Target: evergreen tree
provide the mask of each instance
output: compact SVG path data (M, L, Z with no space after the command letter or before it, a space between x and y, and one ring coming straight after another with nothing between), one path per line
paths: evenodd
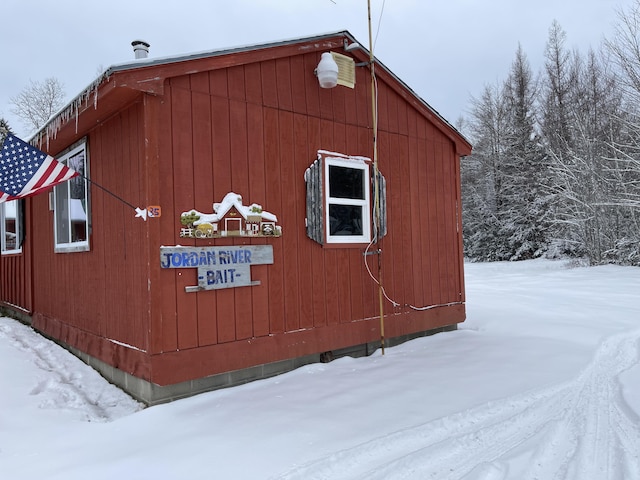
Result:
M474 145L473 154L462 165L463 204L463 226L465 238L465 254L471 258L483 260L517 260L537 257L544 253L546 245L547 200L542 194L541 183L546 176L545 156L537 134L535 109L536 85L525 54L519 46L508 80L498 87L486 87L481 98L473 101L471 128Z
M508 253L503 249L507 242L501 224L501 212L505 205L501 167L506 149L503 143L508 125L508 121L502 86L486 86L480 99L472 99L472 118L468 125L474 146L473 153L461 165L463 209L463 228L465 256L472 259L484 261L502 260Z
M535 81L523 50L519 47L506 82L493 87L486 87L479 99L473 99L468 131L474 147L473 154L462 163L463 223L465 256L475 260L516 260L556 254L585 257L593 264L610 262L640 265L640 106L640 0L629 11L620 13L620 22L614 39L606 42L608 58L593 49L584 57L565 48L566 35L558 23L553 21L545 51L545 63L539 82Z
M534 258L543 254L547 245L546 233L548 228L548 196L543 191L542 185L548 180L546 157L537 131L535 110L537 87L529 63L520 45L504 88L509 126L506 135L506 153L502 167L505 205L501 212L502 217L501 224L507 242L510 260Z
M5 136L9 133L13 133L8 123L4 118L0 117L0 145L4 140Z

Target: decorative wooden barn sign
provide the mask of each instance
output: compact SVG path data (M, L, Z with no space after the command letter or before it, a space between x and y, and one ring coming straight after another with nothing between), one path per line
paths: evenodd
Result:
M279 237L282 233L281 227L277 225L277 217L273 214L263 210L262 206L254 203L248 206L243 205L242 196L230 191L221 202L213 204L213 213L209 214L200 212L195 209L182 213L180 219L182 226L179 237L186 238L214 238L240 236L245 237Z
M161 268L165 269L186 268L197 268L198 276L198 285L184 287L187 292L259 285L259 281L251 280L250 265L273 264L273 247L269 245L249 245L251 246L189 247L180 246L168 247L160 247Z

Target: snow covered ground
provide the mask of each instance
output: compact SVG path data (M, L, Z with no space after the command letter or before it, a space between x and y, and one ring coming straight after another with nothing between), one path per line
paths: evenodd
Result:
M538 261L465 265L468 319L459 330L409 342L363 359L342 358L327 364L311 365L278 377L145 409L109 384L73 356L11 319L0 317L0 476L4 479L251 479L466 479L561 479L592 480L640 478L640 268L609 266L573 269L567 262Z

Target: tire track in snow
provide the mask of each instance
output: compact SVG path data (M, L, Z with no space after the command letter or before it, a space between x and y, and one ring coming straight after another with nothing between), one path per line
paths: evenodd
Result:
M96 371L96 379L86 378L76 366L79 362L85 365L77 358L51 341L46 339L28 327L21 324L12 325L8 324L0 324L0 337L7 338L12 346L28 354L38 368L44 372L43 378L33 387L29 394L41 397L39 407L45 409L63 409L80 412L86 421L93 422L106 422L114 419L119 415L117 405L113 404L113 398L102 398L106 388L115 388L99 376Z
M575 479L592 478L605 479L640 478L640 436L639 419L626 403L622 395L619 375L638 362L638 333L612 337L605 341L599 348L591 365L574 381L570 400L565 404L561 424L552 437L545 439L553 447L539 453L523 479Z
M311 463L297 467L275 478L283 480L346 479L389 480L418 479L504 480L510 478L537 480L566 480L640 478L640 430L638 417L624 402L618 376L638 362L638 344L640 332L611 337L602 343L589 366L573 380L553 387L493 402L425 424L403 430L327 456ZM509 460L527 454L528 470L509 478Z

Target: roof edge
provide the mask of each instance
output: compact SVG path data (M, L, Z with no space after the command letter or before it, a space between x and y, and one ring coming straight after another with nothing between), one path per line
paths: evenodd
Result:
M74 98L51 117L45 125L35 132L30 141L41 144L44 139L55 138L59 129L65 124L80 113L80 109L89 106L92 101L95 109L97 108L99 87L113 75L122 72L143 68L227 55L231 55L246 52L262 50L271 48L325 40L338 37L343 37L345 42L358 43L363 52L369 57L370 51L360 43L356 39L348 30L333 32L264 43L247 45L213 50L207 50L193 53L151 58L143 58L111 65ZM449 129L462 140L463 144L458 150L471 151L471 144L460 131L459 131L434 108L378 59L374 56L375 65L381 69L408 92L441 122L444 127Z

